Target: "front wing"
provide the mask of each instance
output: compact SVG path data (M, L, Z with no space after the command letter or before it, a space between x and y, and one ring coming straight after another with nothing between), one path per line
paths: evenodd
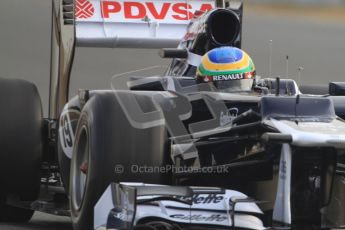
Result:
M216 188L186 187L165 186L161 185L133 184L118 184L112 183L106 190L97 203L94 210L94 229L99 230L122 229L128 229L145 224L149 220L155 219L164 222L176 224L183 229L189 229L196 226L203 227L203 229L224 229L233 227L240 228L261 230L266 229L259 217L263 215L263 213L254 201L242 193L232 190L228 190Z

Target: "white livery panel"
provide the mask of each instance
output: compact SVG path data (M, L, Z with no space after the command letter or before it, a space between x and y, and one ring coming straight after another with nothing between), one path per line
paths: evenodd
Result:
M76 42L77 46L104 47L124 47L149 48L176 47L186 32L187 25L194 16L194 13L198 11L208 11L215 7L215 1L209 0L169 0L165 1L159 0L144 0L138 1L116 0L77 0L75 8L76 28Z

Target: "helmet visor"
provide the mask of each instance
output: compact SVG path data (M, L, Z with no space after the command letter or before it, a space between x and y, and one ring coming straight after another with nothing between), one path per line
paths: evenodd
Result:
M219 91L224 92L236 92L251 91L253 84L254 80L252 79L244 79L240 80L224 81L217 81L213 82L214 85Z

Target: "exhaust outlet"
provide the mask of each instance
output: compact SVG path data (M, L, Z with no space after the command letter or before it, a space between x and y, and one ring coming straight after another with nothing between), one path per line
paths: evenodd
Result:
M230 10L224 9L218 9L211 13L206 22L207 28L207 35L209 38L215 45L220 46L230 45L234 43L240 33L241 27L239 16L234 12Z

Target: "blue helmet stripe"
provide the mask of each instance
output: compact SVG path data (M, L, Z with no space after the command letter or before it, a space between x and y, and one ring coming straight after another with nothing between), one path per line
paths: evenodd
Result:
M240 61L243 57L243 52L239 49L231 47L224 47L216 49L215 49L209 52L208 55L209 60L214 63L219 64L225 64L234 63Z

